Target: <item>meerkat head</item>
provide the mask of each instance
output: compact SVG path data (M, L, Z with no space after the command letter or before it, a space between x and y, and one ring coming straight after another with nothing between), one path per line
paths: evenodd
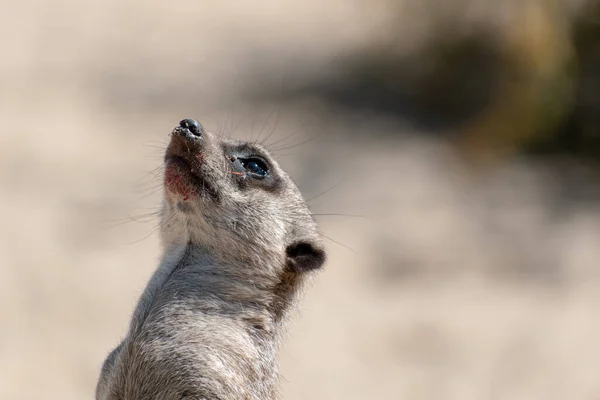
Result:
M326 256L313 218L296 185L264 148L252 143L225 139L205 130L201 124L192 119L185 119L172 131L165 157L165 194L161 234L165 244L185 242L205 248L209 252L225 259L244 257L244 262L257 261L267 256L270 263L274 258L281 260L276 265L298 272L316 269L324 263Z

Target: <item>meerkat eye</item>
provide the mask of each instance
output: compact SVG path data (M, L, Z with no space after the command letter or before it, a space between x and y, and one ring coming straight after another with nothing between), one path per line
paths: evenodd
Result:
M268 168L265 162L258 158L246 158L248 159L239 158L239 160L244 168L245 168L247 172L263 177L267 175L268 171Z

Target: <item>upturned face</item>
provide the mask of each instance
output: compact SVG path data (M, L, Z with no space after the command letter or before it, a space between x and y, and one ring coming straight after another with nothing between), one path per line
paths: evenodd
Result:
M297 187L263 147L250 143L225 139L206 131L201 124L192 119L185 119L172 131L165 157L165 196L162 229L163 238L168 242L188 241L215 251L228 251L232 254L247 254L250 259L269 257L280 258L283 266L299 272L321 267L325 260L325 253L319 238L316 225ZM219 254L226 258L228 254Z

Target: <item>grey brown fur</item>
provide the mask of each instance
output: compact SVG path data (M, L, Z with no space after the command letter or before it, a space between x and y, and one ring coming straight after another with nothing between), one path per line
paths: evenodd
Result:
M224 139L203 130L193 132L186 128L183 124L174 130L166 153L165 194L162 207L161 238L163 249L162 259L141 297L133 315L127 336L104 362L96 391L96 400L187 399L277 399L278 366L277 355L285 318L306 278L325 262L325 253L319 238L316 225L299 191L288 176L261 146ZM257 157L268 166L268 176L263 178L248 172L241 161Z

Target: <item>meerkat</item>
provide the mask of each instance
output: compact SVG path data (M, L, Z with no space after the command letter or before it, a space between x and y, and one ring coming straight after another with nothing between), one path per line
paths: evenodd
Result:
M172 132L165 156L164 195L161 212L160 232L163 254L159 265L141 296L132 317L126 338L109 354L102 367L96 390L96 400L195 399L276 399L278 395L278 368L277 353L281 342L285 319L307 277L324 264L326 256L315 222L298 188L265 149L257 144L226 139L209 132L196 120L184 119Z

